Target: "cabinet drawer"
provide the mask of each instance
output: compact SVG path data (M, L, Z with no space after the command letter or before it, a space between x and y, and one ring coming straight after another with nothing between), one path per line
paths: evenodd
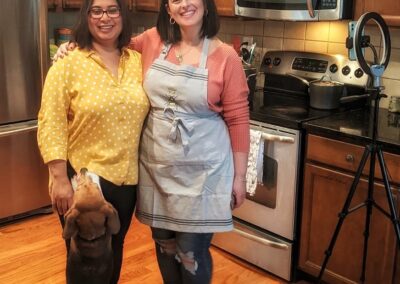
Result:
M313 135L308 135L307 142L307 160L315 161L334 167L353 172L356 172L364 151L364 147L335 140ZM388 170L390 181L397 184L400 184L400 156L390 153L384 152L384 157ZM378 160L376 160L375 174L376 178L382 179L382 175L379 166ZM363 171L364 176L369 174L369 158Z

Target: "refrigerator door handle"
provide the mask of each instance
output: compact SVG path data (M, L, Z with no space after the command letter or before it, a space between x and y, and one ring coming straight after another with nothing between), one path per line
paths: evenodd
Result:
M26 132L29 131L39 128L38 127L37 125L29 125L31 126L21 127L23 128L18 128L10 130L2 131L0 129L0 137L8 136L13 134Z
M38 39L39 43L39 53L40 61L41 73L42 87L44 84L45 80L49 66L49 55L48 34L47 19L48 15L47 8L48 3L44 0L36 0L39 2L38 4L40 8L39 13L40 13L39 20L40 18L39 25L39 35Z

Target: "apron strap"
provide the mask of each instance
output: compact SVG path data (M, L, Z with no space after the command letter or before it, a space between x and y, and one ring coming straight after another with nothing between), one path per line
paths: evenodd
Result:
M209 44L210 40L205 35L202 50L202 51L200 59L199 68L201 68L205 69L207 61L208 53Z
M158 59L165 60L172 45L173 44L167 44L165 42L162 48L161 52L158 58Z

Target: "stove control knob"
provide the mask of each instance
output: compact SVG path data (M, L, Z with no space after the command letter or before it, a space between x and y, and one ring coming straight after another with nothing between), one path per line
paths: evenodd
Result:
M336 73L338 70L338 66L335 64L331 64L333 65L330 65L329 69L331 73Z
M357 78L361 78L364 74L363 70L360 68L359 68L355 70L354 74Z
M266 57L264 61L264 64L268 66L271 65L272 60L271 59L270 57Z
M349 66L346 65L346 66L342 68L342 74L346 76L350 74L351 70Z
M273 65L276 66L277 66L281 63L281 59L279 57L275 57L273 61Z

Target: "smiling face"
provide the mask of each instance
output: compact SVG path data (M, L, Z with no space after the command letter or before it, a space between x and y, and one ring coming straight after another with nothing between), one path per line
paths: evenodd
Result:
M176 21L176 22L181 28L190 27L196 27L200 28L203 23L203 18L205 11L205 6L203 0L168 0L167 9L168 13L172 19Z
M121 33L122 29L122 18L119 12L119 8L118 4L116 0L94 0L90 8L88 15L88 24L89 30L92 36L94 41L100 44L107 45L111 44L115 46L118 42L118 38Z

